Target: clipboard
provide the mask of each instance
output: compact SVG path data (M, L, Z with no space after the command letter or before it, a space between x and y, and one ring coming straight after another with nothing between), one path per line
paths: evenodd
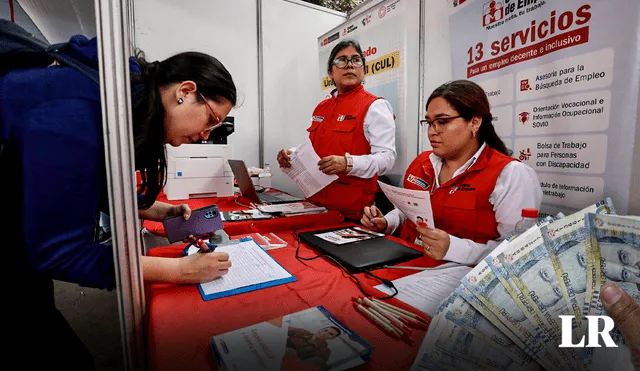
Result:
M247 243L244 248L251 248L255 247L254 253L270 265L272 269L282 276L281 278L245 285L219 291L211 292L208 287L203 286L213 283L219 283L218 280L222 280L232 272L233 265L228 274L208 283L204 283L198 284L198 289L204 301L231 296L284 284L297 281L297 279L278 262L271 256L251 238L241 238L237 244L222 246L218 247L215 251L238 248L243 248L243 243ZM233 255L229 257L233 262ZM231 254L234 251L225 251ZM240 265L237 269L243 269Z

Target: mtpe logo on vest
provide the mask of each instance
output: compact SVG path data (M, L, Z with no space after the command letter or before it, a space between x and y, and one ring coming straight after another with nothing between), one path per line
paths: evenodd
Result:
M483 9L483 26L487 26L491 24L499 21L504 18L504 6L502 2L498 1L491 1L484 4Z
M325 117L319 116L312 116L312 121L319 122L323 122L324 118Z
M558 348L582 348L586 347L591 348L602 347L599 342L599 336L601 336L604 343L604 347L618 347L613 340L610 333L614 328L614 320L608 316L585 316L588 321L588 342L585 347L585 335L577 344L573 344L572 339L572 323L574 316L568 315L560 315L562 334L562 341ZM599 321L601 318L604 322L604 328L599 332Z
M425 190L429 188L429 186L426 181L411 174L409 176L408 174L407 181L409 182L416 185Z
M339 115L337 119L337 121L354 120L356 119L356 117L351 115Z
M452 187L452 188L449 193L449 194L453 194L458 191L473 191L477 189L470 186L472 185L464 183L466 184L462 184Z

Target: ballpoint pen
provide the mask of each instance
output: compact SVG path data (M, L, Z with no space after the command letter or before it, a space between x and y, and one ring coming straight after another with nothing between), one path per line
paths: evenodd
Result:
M202 243L204 241L201 239L197 239L190 243L191 246L195 246L199 248L198 252L207 253L212 252L215 250L216 246L208 242L204 242L204 247Z
M395 331L391 327L385 323L381 321L363 306L353 301L354 308L361 313L371 321L378 326L383 329L386 333L395 338L400 339L400 335Z
M405 332L411 334L412 331L405 324L405 323L400 320L401 316L384 308L366 297L362 299L358 299L360 304L363 302L370 308L378 312L386 318L390 320L396 327Z
M370 298L375 302L392 311L400 314L411 319L421 322L425 324L429 323L429 319L425 317L403 309L399 307L387 303L375 298Z

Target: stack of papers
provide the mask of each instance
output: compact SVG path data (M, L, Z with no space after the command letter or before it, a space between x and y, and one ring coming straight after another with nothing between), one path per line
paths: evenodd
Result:
M258 206L258 210L264 213L272 214L276 214L286 216L293 216L309 214L314 214L326 212L327 210L325 207L319 206L306 201L301 202L270 205L262 205Z
M454 291L459 285L461 280L471 269L470 267L453 263L448 263L440 267L431 268L393 281L394 285L398 289L397 299L408 304L432 317L435 315L438 305ZM393 290L383 284L374 287L387 294L393 294Z

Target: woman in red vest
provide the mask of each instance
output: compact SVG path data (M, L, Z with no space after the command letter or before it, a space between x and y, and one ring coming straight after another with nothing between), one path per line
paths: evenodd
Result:
M423 246L426 254L433 259L453 261L464 264L476 264L492 251L513 229L521 217L521 208L540 208L542 193L537 176L533 169L509 156L506 146L494 130L489 102L483 89L472 81L458 80L443 84L434 91L427 101L427 114L421 125L427 125L429 142L434 150L421 153L410 165L404 177L404 188L430 191L435 229L429 229L424 222L418 227L396 209L383 216L375 206L365 207L362 224L374 230L393 233L399 230L400 237Z
M311 125L308 129L310 140L316 152L321 159L318 163L319 169L326 174L335 174L340 178L309 198L309 201L327 208L341 211L347 219L360 220L364 207L372 204L378 187L376 178L392 169L395 161L395 124L391 106L389 102L366 91L362 83L365 73L365 58L359 43L353 40L343 40L333 48L328 60L328 74L337 87L315 109L312 116ZM290 167L290 155L296 149L282 149L278 154L277 159L281 167Z

